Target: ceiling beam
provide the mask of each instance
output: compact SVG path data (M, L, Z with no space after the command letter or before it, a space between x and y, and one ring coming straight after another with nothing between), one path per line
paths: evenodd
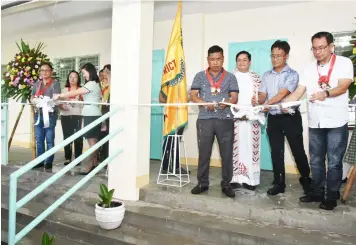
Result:
M3 9L3 6L1 12L1 16L3 17L24 12L41 8L43 8L57 4L63 4L61 3L71 2L69 1L60 0L56 1L47 1L34 0L30 1L21 1L22 3Z

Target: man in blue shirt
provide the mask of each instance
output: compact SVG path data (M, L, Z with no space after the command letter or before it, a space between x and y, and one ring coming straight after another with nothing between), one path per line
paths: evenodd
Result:
M216 104L216 105L199 106L199 114L197 122L197 132L199 153L198 172L198 185L191 190L192 194L199 194L209 189L209 174L210 160L213 143L216 135L218 141L222 163L222 176L221 187L224 194L229 197L235 197L235 193L231 187L230 183L232 179L233 169L233 149L234 131L233 116L229 107L224 104ZM238 86L236 78L233 74L224 70L223 65L224 62L223 49L216 45L209 48L207 60L209 67L204 71L197 73L191 87L190 98L192 102L199 103L218 103L224 101L228 103L236 104L238 97Z
M311 182L310 173L310 169L307 157L305 153L303 141L303 128L301 115L298 108L293 115L285 113L278 108L271 108L268 117L267 131L271 148L271 153L273 166L274 178L273 187L266 192L270 195L276 195L280 193L284 193L286 185L285 183L284 148L285 143L284 136L288 141L298 169L301 176L299 180L305 192L308 194ZM258 103L272 105L281 103L283 99L291 93L295 91L298 85L299 79L298 73L287 65L287 61L289 56L290 46L286 41L277 40L271 47L271 58L273 69L264 73L259 93ZM258 104L254 100L253 104Z

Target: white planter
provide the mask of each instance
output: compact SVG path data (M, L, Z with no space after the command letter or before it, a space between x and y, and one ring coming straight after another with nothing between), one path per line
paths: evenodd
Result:
M122 203L122 205L118 207L109 208L105 208L98 206L98 204L95 205L95 213L96 219L98 223L101 228L106 230L110 230L118 228L121 224L124 217L125 211L125 207L123 202L115 200L113 200L113 201Z

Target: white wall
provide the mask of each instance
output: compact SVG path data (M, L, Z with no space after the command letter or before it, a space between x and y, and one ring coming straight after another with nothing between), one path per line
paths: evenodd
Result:
M183 28L184 48L187 66L187 79L189 87L195 74L206 67L206 52L209 47L216 44L220 45L227 51L228 43L235 42L260 40L280 38L288 38L291 48L289 64L299 72L312 60L311 45L310 39L313 34L319 31L339 32L355 30L354 19L356 6L356 2L332 2L314 2L264 8L217 14L198 14L183 16ZM51 58L100 53L100 64L110 63L110 50L111 30L102 30L104 31L93 32L55 38L38 38L46 43L46 52ZM154 42L153 49L166 49L167 47L173 23L173 20L154 23ZM190 111L188 131L184 134L187 147L187 157L198 158L195 124L197 109L193 107ZM2 63L12 58L16 50L15 40L2 40ZM303 117L305 132L305 146L308 147L307 128L305 112ZM29 126L27 122L22 121L19 132L29 131ZM286 156L286 164L295 164L288 149ZM59 142L62 138L60 125L58 125L56 142ZM15 111L11 110L10 124L14 124ZM217 159L219 155L215 145L212 158ZM17 135L16 139L26 140L23 136ZM225 67L229 66L226 59ZM32 40L28 41L33 44ZM28 112L24 117L28 116Z

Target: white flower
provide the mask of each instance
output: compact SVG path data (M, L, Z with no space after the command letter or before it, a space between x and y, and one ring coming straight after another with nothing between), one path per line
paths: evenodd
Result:
M39 61L37 61L37 64L40 65L42 63Z
M35 67L37 70L38 66L38 65L36 65Z
M1 85L4 85L5 83L5 81L3 79L1 82Z
M10 73L6 73L6 76L10 76Z

